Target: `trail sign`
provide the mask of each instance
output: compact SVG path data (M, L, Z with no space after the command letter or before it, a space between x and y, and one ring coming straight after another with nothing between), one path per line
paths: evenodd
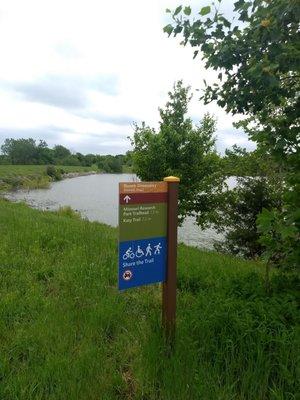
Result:
M129 182L119 184L119 290L159 282L164 282L166 278L167 237L167 216L168 186L168 182Z

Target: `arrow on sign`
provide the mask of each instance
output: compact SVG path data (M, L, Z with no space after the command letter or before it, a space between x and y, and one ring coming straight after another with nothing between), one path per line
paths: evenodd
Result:
M124 201L128 204L129 200L131 200L131 197L127 195L124 197Z

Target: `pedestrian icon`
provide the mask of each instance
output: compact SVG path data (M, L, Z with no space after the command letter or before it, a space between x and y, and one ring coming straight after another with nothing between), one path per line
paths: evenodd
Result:
M146 248L146 255L144 256L148 257L146 256L151 256L152 254L152 249L150 244L149 242Z
M153 247L155 248L154 255L159 255L160 254L160 250L162 249L161 243L159 243Z

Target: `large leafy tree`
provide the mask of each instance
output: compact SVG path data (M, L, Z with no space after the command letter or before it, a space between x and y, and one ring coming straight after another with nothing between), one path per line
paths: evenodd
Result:
M217 79L213 85L207 85L202 98L207 103L215 100L218 105L235 114L244 114L245 118L238 125L243 127L253 141L257 142L259 150L276 163L284 178L283 206L281 210L263 212L258 220L264 246L269 260L288 268L296 268L299 263L300 195L299 148L300 106L300 36L299 24L300 16L300 5L298 0L279 0L267 1L257 0L251 1L239 0L234 3L234 9L238 22L230 21L219 11L219 5L203 7L195 19L190 7L179 7L172 13L173 23L168 25L163 29L170 35L183 35L183 45L189 44L195 49L194 56L202 55L206 66L217 71Z
M135 132L132 140L133 150L132 156L134 169L139 177L144 180L162 180L165 176L172 175L179 176L181 180L179 196L179 212L182 220L185 216L194 214L195 196L199 196L202 206L200 212L209 207L211 192L223 183L217 172L219 163L219 158L215 151L215 119L207 113L198 126L194 126L191 119L187 117L188 105L191 99L189 87L183 87L182 80L174 85L173 91L169 93L169 99L165 107L159 110L161 119L158 132L144 123L135 126Z
M55 145L53 149L53 154L56 160L63 160L63 159L68 157L72 155L71 154L70 150L65 147L61 145Z
M215 243L215 248L222 251L248 258L256 258L262 255L264 248L260 240L259 230L257 229L256 222L257 216L264 210L279 209L281 206L281 198L279 194L280 188L278 185L266 176L257 176L253 177L247 176L242 177L237 177L236 185L233 189L224 191L222 196L223 201L219 202L218 209L218 220L213 224L215 229L224 234L224 241Z
M35 140L31 138L27 139L16 139L10 138L5 140L1 148L3 154L8 157L9 161L13 164L36 164L38 161L38 151Z

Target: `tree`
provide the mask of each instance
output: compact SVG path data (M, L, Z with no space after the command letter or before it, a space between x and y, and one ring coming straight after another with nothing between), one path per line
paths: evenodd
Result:
M251 139L257 142L259 150L267 157L271 157L284 177L283 207L279 210L263 212L258 221L263 243L266 248L266 255L269 260L276 260L276 264L289 269L297 268L300 263L299 243L300 231L300 173L299 140L300 114L300 79L299 66L300 60L299 33L300 6L298 0L251 1L239 0L234 3L234 10L238 17L239 24L227 20L215 6L214 10L209 6L203 7L199 12L200 18L192 20L190 7L178 7L172 14L173 22L163 29L170 35L183 34L183 45L189 44L195 48L194 57L201 53L206 63L206 68L211 68L218 72L217 82L207 86L202 98L206 104L214 100L228 112L244 114L248 117L239 123L249 135Z
M5 139L4 143L1 147L2 153L9 159L12 164L36 164L38 161L38 153L35 140L31 138L27 139L14 139Z
M79 160L76 155L72 155L72 154L68 156L60 161L61 165L78 166L82 165L81 164Z
M159 109L161 119L158 132L148 126L143 122L140 126L136 124L132 142L133 148L132 157L134 169L138 176L143 180L162 180L165 176L172 175L180 177L181 182L179 190L179 212L181 222L185 216L194 214L195 196L201 197L204 205L208 202L209 197L214 187L221 184L217 170L219 158L215 151L215 139L213 135L215 131L215 119L207 113L198 126L193 126L192 120L186 116L191 98L189 87L184 87L181 80L173 86L173 91L169 93L169 100L164 109Z
M61 145L55 145L53 149L53 155L57 164L63 164L64 159L65 159L70 156L71 156L71 154L70 150L65 147Z
M37 148L37 152L38 164L52 164L54 163L53 152L48 146L46 142L44 140L40 140L38 145Z
M124 164L129 167L132 167L132 151L128 150L125 155L124 160Z
M256 221L258 216L263 210L280 209L282 205L280 201L281 197L277 192L281 190L279 186L275 184L266 177L260 176L248 177L237 177L237 184L235 188L223 192L223 200L219 204L218 222L214 223L214 228L220 233L225 233L225 239L223 242L214 244L216 249L247 258L256 258L262 256L264 248L260 240L259 230L256 225Z
M10 164L10 162L9 158L5 155L0 155L0 165L6 165Z
M225 149L225 156L222 161L223 166L224 170L228 176L253 176L258 175L258 168L256 155L256 151L251 152L247 152L246 148L242 148L236 145L233 145L232 149Z
M121 173L122 171L122 158L119 157L121 156L104 155L106 156L100 156L100 158L98 162L98 168L108 173Z
M82 161L82 165L89 166L91 166L97 162L96 157L94 154L89 154L85 155L83 160Z

